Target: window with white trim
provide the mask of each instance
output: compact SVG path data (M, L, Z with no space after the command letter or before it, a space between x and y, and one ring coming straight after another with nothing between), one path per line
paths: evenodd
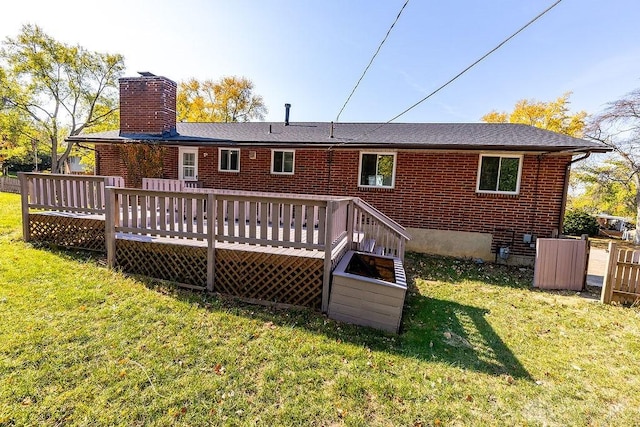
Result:
M291 175L294 174L295 160L295 150L272 150L272 154L271 171L272 174L287 174Z
M187 181L196 181L198 176L198 148L179 148L178 170L179 174L179 179Z
M227 149L219 148L219 166L218 170L228 172L240 172L240 149Z
M393 188L395 179L396 153L388 152L360 152L359 177L359 187L365 187Z
M518 194L519 192L523 155L505 155L483 154L480 157L477 182L477 192L484 193L509 194Z

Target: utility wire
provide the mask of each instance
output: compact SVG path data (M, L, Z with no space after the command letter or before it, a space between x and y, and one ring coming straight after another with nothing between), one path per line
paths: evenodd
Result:
M523 26L481 57L445 83L423 98L389 120L370 131L365 133L354 140L362 138L378 130L382 127L388 124L402 116L437 93L456 80L468 71L504 45L535 22L560 3L563 0L557 0L557 1L528 22Z
M388 30L385 36L372 57L370 61L364 70L350 94L340 110L337 116L335 121L338 122L341 114L350 100L369 69L391 32L409 1L410 0L406 0L404 4L397 15L394 21Z

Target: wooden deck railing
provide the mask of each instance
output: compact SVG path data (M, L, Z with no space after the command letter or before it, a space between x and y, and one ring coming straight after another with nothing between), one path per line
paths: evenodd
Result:
M122 177L110 176L97 176L54 174L26 173L20 173L19 177L23 194L28 194L28 208L79 213L104 213L105 205L105 186L124 186L124 181Z
M95 214L100 215L105 213L105 187L110 186L124 186L124 181L122 177L112 176L95 176L35 173L18 173L20 182L22 198L23 235L26 242L30 240L29 223L29 213L30 209L64 212L75 214Z
M150 239L159 238L189 241L193 244L207 247L208 267L207 287L212 290L213 285L216 244L237 244L323 252L324 264L324 278L322 308L325 312L328 306L329 282L334 260L353 246L356 237L358 248L404 259L405 242L410 238L401 226L361 199L346 197L225 190L188 187L178 180L144 179L143 184L146 189L123 188L124 182L121 177L110 177L34 174L20 174L21 181L25 240L29 238L29 210L50 210L78 214L104 214L108 265L115 266L117 236Z
M149 190L107 187L106 229L107 259L109 267L116 265L116 237L125 234L137 239L142 236L201 241L207 246L209 256L208 265L213 266L215 262L215 248L217 243L234 243L261 246L319 251L324 252L325 266L325 284L323 288L323 310L328 306L329 281L334 251L351 246L351 234L349 227L348 215L351 198L344 198L280 194L192 188L183 188L183 192ZM207 280L207 286L213 290L213 274Z
M358 241L358 249L362 251L378 253L378 254L396 257L404 261L404 256L406 241L411 238L402 226L363 200L355 197L354 202L354 219L353 232L359 236Z

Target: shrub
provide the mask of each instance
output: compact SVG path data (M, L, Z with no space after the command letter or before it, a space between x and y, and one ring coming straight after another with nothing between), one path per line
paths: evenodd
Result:
M579 236L583 234L588 234L590 237L598 234L599 227L596 218L587 212L580 210L575 211L569 211L565 216L563 228L563 233L569 235L574 235Z

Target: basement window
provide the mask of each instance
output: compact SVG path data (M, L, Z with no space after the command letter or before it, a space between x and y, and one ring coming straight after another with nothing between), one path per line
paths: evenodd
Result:
M376 152L372 153L364 152L360 152L359 179L359 187L394 188L396 156L396 153L388 153Z
M476 191L480 193L511 194L518 194L519 192L523 155L486 155L482 154L480 157Z
M271 174L283 174L292 175L294 174L295 158L295 150L272 150L272 161Z
M219 148L219 171L232 172L240 172L240 150L236 149L225 149Z

